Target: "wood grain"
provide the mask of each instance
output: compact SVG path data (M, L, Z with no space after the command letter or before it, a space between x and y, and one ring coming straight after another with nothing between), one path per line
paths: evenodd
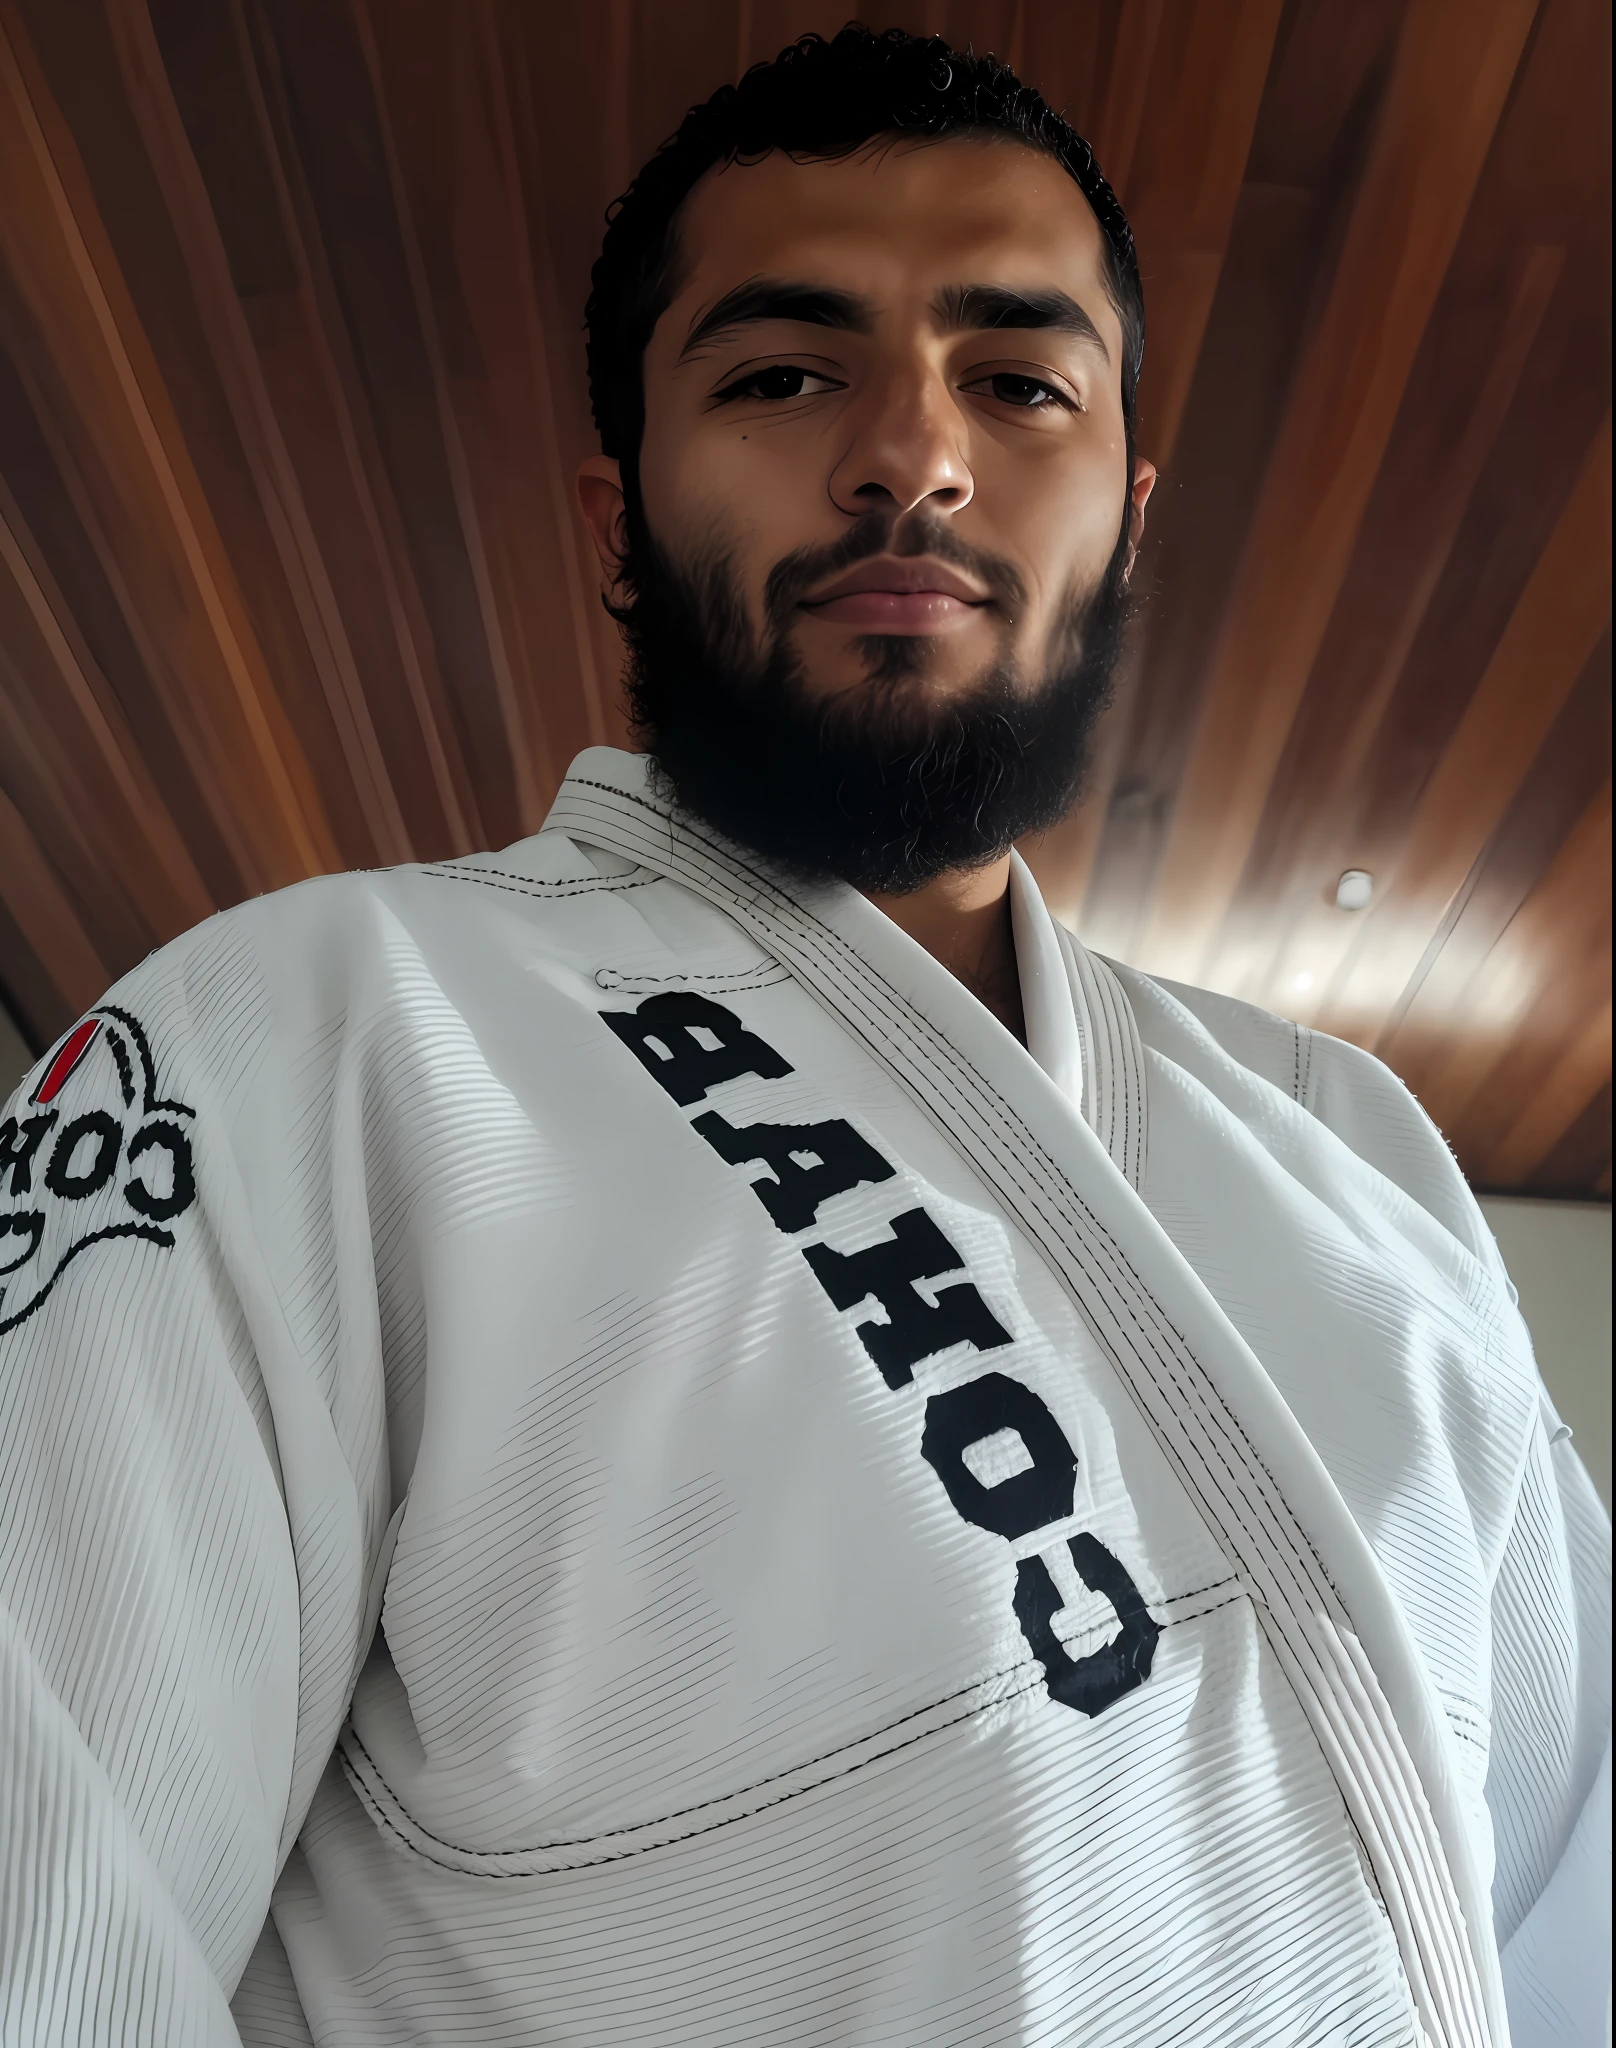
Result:
M593 448L580 319L606 207L690 104L807 29L834 33L846 12L812 0L609 0L589 10L507 0L0 0L0 997L38 1048L142 955L222 905L331 867L441 857L533 831L576 750L625 738L620 648L571 499L574 469ZM1093 944L1352 1036L1407 1078L1480 1185L1610 1195L1610 8L1587 0L915 0L892 19L1008 58L1086 132L1132 216L1149 305L1141 448L1160 462L1121 689L1098 734L1085 807L1027 849L1054 906ZM1348 865L1375 873L1371 910L1340 912L1333 885Z
M1412 0L1402 22L1394 64L1329 295L1306 349L1245 549L1245 563L1203 702L1192 766L1178 797L1140 958L1151 969L1193 978L1232 899L1253 833L1341 585L1419 342L1463 222L1535 12L1530 0L1501 0L1479 16L1471 0Z
M1541 745L1610 619L1609 592L1600 583L1611 548L1611 428L1607 415L1553 534L1408 829L1400 855L1376 906L1355 925L1356 938L1324 998L1323 1017L1337 1028L1364 1035L1393 1009L1422 954L1430 931L1442 924L1528 764Z

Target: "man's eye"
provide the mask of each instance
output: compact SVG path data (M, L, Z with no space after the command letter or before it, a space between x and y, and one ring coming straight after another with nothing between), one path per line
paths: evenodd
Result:
M842 388L823 375L793 365L772 365L751 373L727 386L717 394L719 399L751 398L769 402L787 401L805 395L817 395L819 391Z
M1052 385L1029 375L1004 372L991 374L972 389L986 391L998 401L1021 409L1036 410L1055 406L1069 409L1071 401Z

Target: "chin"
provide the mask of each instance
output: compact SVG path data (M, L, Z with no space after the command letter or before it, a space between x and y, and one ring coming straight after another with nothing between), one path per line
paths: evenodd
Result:
M976 660L966 660L951 635L864 634L851 641L841 656L832 663L818 664L803 659L799 671L805 691L821 702L875 686L893 693L943 700L979 686L985 664L979 654Z

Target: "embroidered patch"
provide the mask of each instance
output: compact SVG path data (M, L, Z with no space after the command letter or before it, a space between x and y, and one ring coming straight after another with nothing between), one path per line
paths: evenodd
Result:
M189 1105L158 1097L152 1051L144 1029L132 1014L108 1003L88 1015L60 1042L23 1109L0 1122L0 1338L41 1308L70 1264L95 1244L126 1237L172 1249L172 1224L195 1203L196 1183L188 1125L196 1113Z

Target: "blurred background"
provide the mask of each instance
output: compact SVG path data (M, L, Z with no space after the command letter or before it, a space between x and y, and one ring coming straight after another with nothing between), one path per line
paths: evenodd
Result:
M1085 132L1136 226L1149 311L1141 447L1162 465L1139 582L1146 596L1128 680L1102 733L1090 801L1028 851L1058 912L1101 951L1258 1002L1371 1047L1417 1091L1489 1203L1553 1388L1609 1498L1610 1140L1610 8L1595 0L938 0L869 16L1004 56ZM571 471L592 447L580 318L605 206L689 104L805 29L835 30L844 8L723 0L0 0L0 1094L118 974L212 910L314 873L497 846L536 829L573 752L622 737L617 645L571 505Z

